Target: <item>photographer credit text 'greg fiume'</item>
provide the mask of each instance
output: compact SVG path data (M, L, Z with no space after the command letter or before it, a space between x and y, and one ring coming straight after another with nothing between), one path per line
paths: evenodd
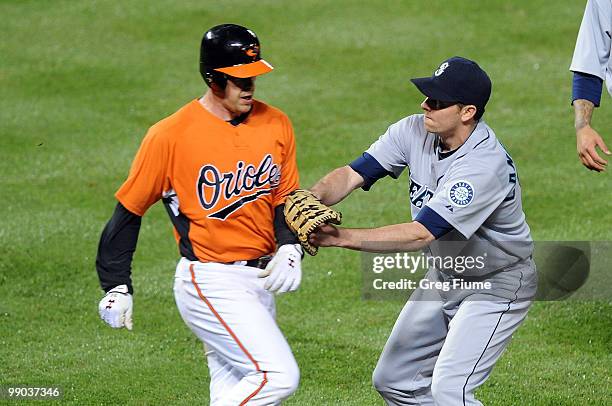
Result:
M487 281L466 280L460 276L465 272L473 273L485 268L487 254L476 256L434 256L421 253L404 253L382 254L370 255L368 259L369 264L365 270L371 277L366 277L369 282L368 290L381 291L411 291L418 288L428 290L437 290L447 292L453 290L491 289L491 284ZM432 268L451 271L456 276L445 280L431 280L422 277L424 272Z

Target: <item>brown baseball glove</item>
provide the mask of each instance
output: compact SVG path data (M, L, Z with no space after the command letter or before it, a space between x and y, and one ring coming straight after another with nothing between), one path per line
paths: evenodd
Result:
M325 205L310 191L301 189L297 189L288 195L285 204L284 215L289 228L296 234L304 250L314 257L319 248L309 243L308 238L319 226L330 223L337 224L341 224L342 217L341 213Z

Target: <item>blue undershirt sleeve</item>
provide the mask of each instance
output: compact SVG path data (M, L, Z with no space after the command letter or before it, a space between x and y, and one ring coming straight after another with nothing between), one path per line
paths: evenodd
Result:
M578 99L583 99L591 101L596 107L599 107L601 99L603 80L596 76L580 72L574 72L573 79L572 103Z
M363 190L368 191L377 180L389 175L395 178L396 176L384 169L377 160L365 151L362 155L349 164L352 169L363 177L364 183L362 187Z
M435 211L427 206L424 206L420 211L415 219L417 221L425 227L437 239L441 237L454 229L452 225L451 225Z

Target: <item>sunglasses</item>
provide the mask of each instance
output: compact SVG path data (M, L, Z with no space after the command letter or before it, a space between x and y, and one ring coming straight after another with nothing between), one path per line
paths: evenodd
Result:
M424 102L431 110L440 110L445 109L454 105L461 104L458 102L451 102L434 99L427 97Z

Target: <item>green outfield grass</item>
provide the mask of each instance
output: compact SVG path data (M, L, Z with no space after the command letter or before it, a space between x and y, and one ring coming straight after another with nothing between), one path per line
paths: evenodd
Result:
M264 57L276 67L274 72L257 80L257 97L288 112L295 128L302 185L308 187L330 170L354 159L393 122L420 109L421 96L408 80L413 76L427 76L444 58L459 54L479 61L493 79L493 95L485 117L516 161L524 195L524 209L536 240L612 240L611 176L585 170L576 158L569 66L585 1L368 1L144 1L58 1L4 0L0 2L0 152L1 188L7 196L0 222L0 385L62 385L66 404L207 404L208 375L200 344L180 319L172 294L174 265L178 255L167 216L158 204L144 218L134 263L135 331L113 331L99 320L96 307L101 295L94 266L98 238L115 205L113 194L124 178L146 128L205 91L197 69L199 41L206 28L226 21L253 27L262 41ZM299 292L278 298L279 323L293 349L302 372L301 387L287 405L383 405L371 384L371 372L402 303L361 300L360 256L353 251L325 250L304 262L304 279ZM612 299L608 301L537 303L479 395L486 405L612 405ZM374 226L409 220L407 175L396 181L384 179L368 193L358 191L340 206L348 226ZM611 98L606 93L593 121L612 148Z

